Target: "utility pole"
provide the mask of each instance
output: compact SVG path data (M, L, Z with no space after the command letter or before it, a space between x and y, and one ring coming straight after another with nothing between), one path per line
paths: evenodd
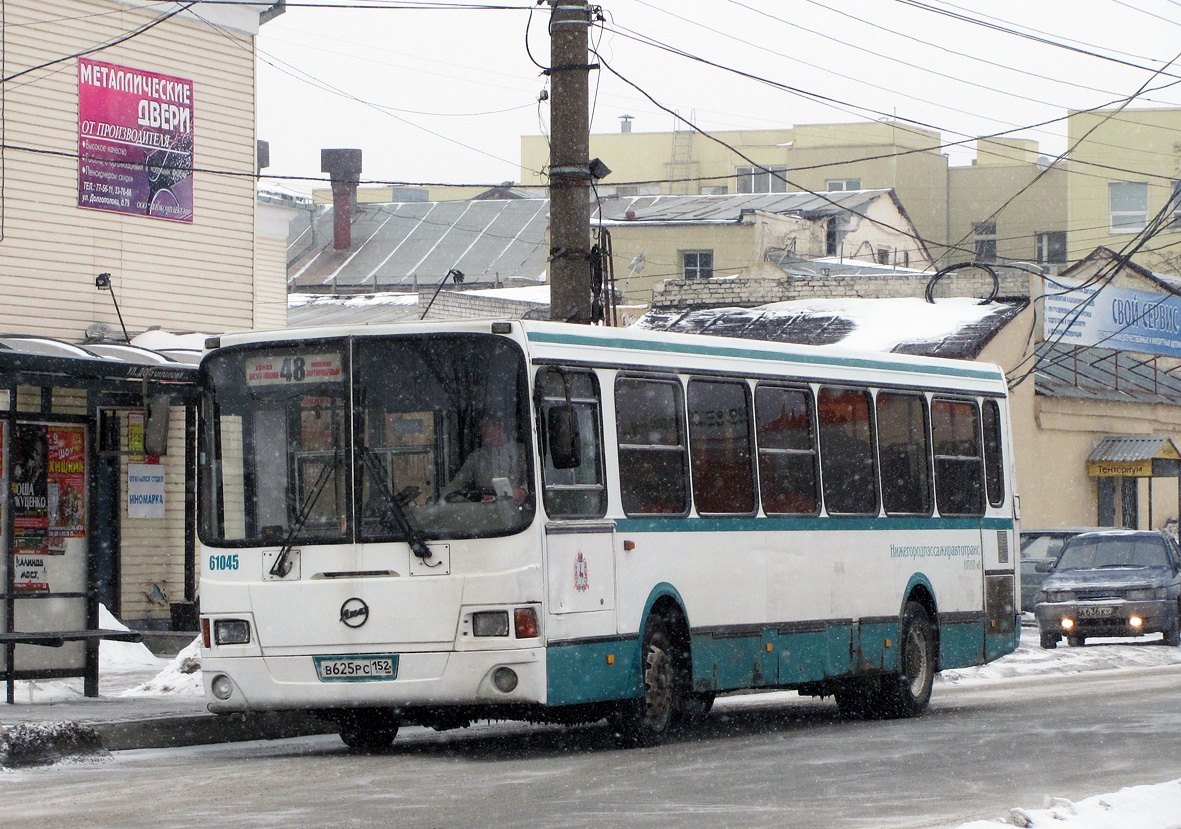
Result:
M587 0L549 0L552 8L549 29L551 40L551 146L549 171L551 319L586 324L592 322L592 283L589 199L590 172L589 161L589 67L588 60L590 9Z

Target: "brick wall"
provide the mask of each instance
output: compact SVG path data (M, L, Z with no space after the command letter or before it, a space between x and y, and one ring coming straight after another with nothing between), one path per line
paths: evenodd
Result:
M460 291L440 291L432 304L431 300L434 293L433 289L419 291L419 309L426 309L430 303L430 309L425 318L429 320L466 319L495 317L504 319L537 318L549 319L549 304L529 302L486 296L479 296Z
M670 279L656 285L653 292L652 309L685 309L715 307L752 307L773 302L820 298L885 298L924 297L931 274L888 274L871 276L825 275L786 275L776 278L751 278L729 277L701 280ZM992 294L992 280L986 273L973 269L944 275L935 286L933 295L938 298L970 296L984 298ZM1008 271L1000 274L999 298L1029 297L1029 275L1022 271Z

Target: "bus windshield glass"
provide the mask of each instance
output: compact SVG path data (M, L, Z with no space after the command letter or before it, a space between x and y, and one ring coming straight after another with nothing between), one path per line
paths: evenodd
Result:
M484 333L347 338L227 349L205 361L200 533L207 544L230 546L408 541L421 549L421 540L505 535L524 528L533 520L534 489L529 455L527 385L523 354L512 341Z

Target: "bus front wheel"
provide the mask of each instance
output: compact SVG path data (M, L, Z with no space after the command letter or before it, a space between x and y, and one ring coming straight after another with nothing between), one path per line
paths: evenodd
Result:
M661 743L668 735L676 713L684 707L683 688L667 621L660 617L652 617L646 626L642 644L641 674L643 693L639 699L622 701L613 722L620 745L630 747L652 746Z

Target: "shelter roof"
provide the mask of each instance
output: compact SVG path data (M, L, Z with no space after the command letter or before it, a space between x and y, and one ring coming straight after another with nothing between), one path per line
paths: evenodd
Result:
M1104 437L1091 453L1087 460L1092 461L1121 462L1150 460L1156 458L1165 458L1174 459L1181 457L1171 439L1165 436L1124 435Z

